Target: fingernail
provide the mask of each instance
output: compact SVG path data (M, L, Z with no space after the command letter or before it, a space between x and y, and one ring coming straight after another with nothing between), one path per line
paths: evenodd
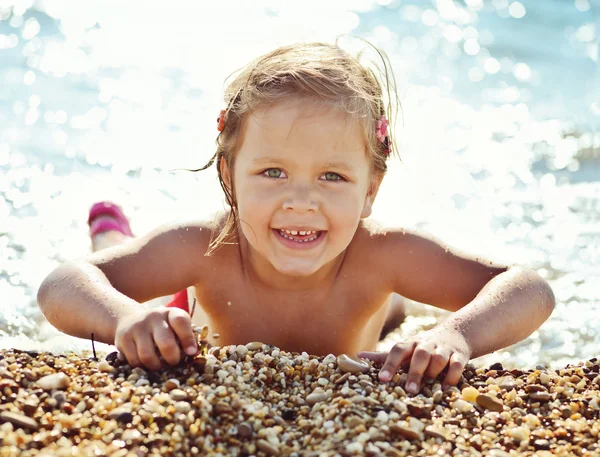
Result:
M380 380L386 382L390 380L391 378L392 377L390 372L385 370L382 370L380 373L379 378L380 376Z
M409 392L414 394L418 392L418 387L416 383L414 382L410 382L407 387L407 389Z
M186 353L189 355L193 355L197 352L197 348L193 346L189 346L186 350Z

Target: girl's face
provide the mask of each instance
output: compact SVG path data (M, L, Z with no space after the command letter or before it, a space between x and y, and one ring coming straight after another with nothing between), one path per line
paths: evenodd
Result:
M360 125L339 110L322 106L311 100L301 100L289 103L275 105L247 116L242 145L237 153L234 168L234 188L238 206L241 231L248 242L251 256L266 260L275 270L287 276L309 276L337 258L349 245L357 229L360 218L370 216L372 203L379 184L374 180ZM224 177L227 183L229 174L225 169Z

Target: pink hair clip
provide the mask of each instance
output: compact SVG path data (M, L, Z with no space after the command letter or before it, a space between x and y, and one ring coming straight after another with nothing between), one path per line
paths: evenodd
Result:
M386 154L389 154L390 150L389 141L389 134L388 130L389 126L389 122L386 118L385 114L382 114L380 118L376 122L376 137L380 142L385 144L386 148Z
M219 116L217 120L217 128L219 132L222 132L225 126L226 112L226 110L221 110Z

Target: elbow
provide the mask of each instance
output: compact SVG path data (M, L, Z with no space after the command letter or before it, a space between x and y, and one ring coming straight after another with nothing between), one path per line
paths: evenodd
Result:
M61 302L60 293L61 286L65 281L67 277L65 270L65 264L62 264L54 269L43 281L39 287L37 294L37 302L42 313L51 324L55 325L54 317L57 313L55 311L57 304Z
M526 284L533 287L533 292L535 295L534 299L539 303L539 307L545 315L546 319L551 315L554 310L556 305L556 301L554 293L549 283L534 270L516 266L510 268L511 270L516 271L522 276Z

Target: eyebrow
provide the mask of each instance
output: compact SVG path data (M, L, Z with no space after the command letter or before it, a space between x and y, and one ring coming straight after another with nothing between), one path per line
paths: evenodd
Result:
M261 157L263 158L254 159L252 162L253 165L260 165L277 164L281 163L285 161L280 158L270 157ZM352 168L345 163L341 161L329 161L322 164L323 168L330 168L339 169L347 171L352 171Z

